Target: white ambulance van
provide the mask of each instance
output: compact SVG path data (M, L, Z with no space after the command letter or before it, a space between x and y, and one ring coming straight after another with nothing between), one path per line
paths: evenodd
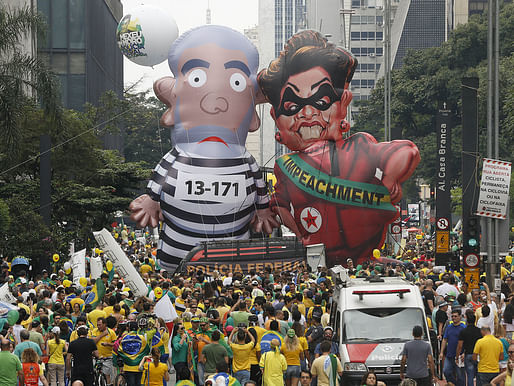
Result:
M340 266L335 266L332 270L332 277L335 288L331 312L331 324L339 341L340 356L343 367L343 385L360 384L361 377L368 371L372 371L376 374L378 379L384 381L388 385L400 382L400 371L401 355L404 343L412 339L412 330L415 325L421 325L424 331L423 339L430 343L429 332L424 310L423 301L418 287L399 277L377 277L350 279L345 268Z

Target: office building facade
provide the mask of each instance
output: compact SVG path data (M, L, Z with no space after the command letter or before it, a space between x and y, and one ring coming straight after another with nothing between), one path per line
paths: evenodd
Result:
M393 69L399 69L403 64L403 60L408 50L412 49L416 50L440 46L443 42L447 40L450 25L447 13L447 0L401 0L398 12L394 20L392 28L391 44L392 54L392 65Z
M59 78L63 105L68 108L81 110L86 102L96 104L101 95L109 90L114 90L121 98L123 91L123 57L117 46L115 33L118 22L123 15L122 3L118 0L37 0L37 8L46 18L48 25L46 39L38 41L38 55L45 60Z
M306 28L306 0L259 0L259 13L257 31L257 46L259 51L260 63L260 69L267 67L271 61L279 55L288 39L299 30ZM249 134L248 141L252 148L258 148L258 151L251 151L261 166L270 167L274 166L275 159L288 151L287 148L275 141L275 125L270 115L270 104L262 104L257 106L257 110L261 120L261 126L259 131Z

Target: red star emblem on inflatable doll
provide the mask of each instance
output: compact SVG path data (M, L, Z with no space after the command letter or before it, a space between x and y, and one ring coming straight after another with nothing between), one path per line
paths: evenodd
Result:
M307 212L307 217L303 217L303 220L307 223L307 227L313 226L316 227L316 220L318 216L312 216L312 215L309 209Z

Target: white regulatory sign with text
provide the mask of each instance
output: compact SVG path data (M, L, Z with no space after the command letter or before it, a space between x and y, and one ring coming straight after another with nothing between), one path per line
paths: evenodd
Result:
M480 193L477 208L477 215L500 219L506 219L507 211L507 205L509 198L510 181L511 171L511 163L498 160L484 158L481 182L480 187Z

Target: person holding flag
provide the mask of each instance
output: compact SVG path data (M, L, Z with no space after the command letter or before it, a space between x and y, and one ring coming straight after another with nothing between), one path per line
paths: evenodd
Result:
M103 305L102 300L104 296L106 291L104 281L100 279L100 280L97 279L91 291L87 296L85 300L85 306L89 304L94 311L88 312L88 320L93 326L97 326L97 319L100 317L108 317L103 310ZM101 278L104 276L107 278L106 274L102 273Z
M107 327L106 321L104 317L99 317L97 320L97 328L90 331L90 337L94 342L96 344L100 360L103 359L102 364L102 371L105 375L108 384L110 384L111 379L113 376L113 363L110 359L112 358L113 350L112 352L113 345L117 338L115 332L111 329Z
M142 373L139 369L139 364L144 357L150 353L150 344L147 342L145 334L138 333L138 323L135 321L129 321L128 326L129 331L122 339L118 351L118 355L123 361L124 365L123 369L125 378L127 382L127 386L140 386L141 382Z

